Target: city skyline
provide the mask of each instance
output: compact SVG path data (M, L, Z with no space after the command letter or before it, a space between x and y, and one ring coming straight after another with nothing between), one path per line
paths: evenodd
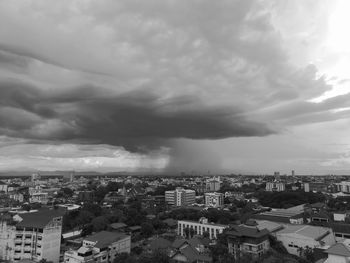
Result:
M350 22L349 14L350 4L347 0L329 1L163 1L127 1L0 1L0 23L7 26L0 27L0 171L66 170L108 172L149 172L170 173L191 172L271 174L275 171L290 174L292 169L298 174L350 174L349 140L350 84L350 39L345 28Z

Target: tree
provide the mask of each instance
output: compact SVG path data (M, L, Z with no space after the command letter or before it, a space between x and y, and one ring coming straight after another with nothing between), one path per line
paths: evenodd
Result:
M97 232L100 231L105 230L109 224L109 223L108 219L104 216L100 216L95 218L91 221L92 227L93 225L93 230Z
M153 225L147 222L146 222L142 224L141 225L141 231L142 235L146 237L150 237L154 233L154 229Z

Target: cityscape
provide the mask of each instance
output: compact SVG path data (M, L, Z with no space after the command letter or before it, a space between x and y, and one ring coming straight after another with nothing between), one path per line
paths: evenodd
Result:
M350 0L21 0L0 0L0 263L314 263L350 263L350 33Z

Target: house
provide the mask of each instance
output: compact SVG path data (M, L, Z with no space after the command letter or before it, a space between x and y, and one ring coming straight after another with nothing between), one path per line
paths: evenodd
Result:
M177 263L181 262L196 263L212 263L212 258L207 252L208 240L204 239L196 238L192 238L188 240L186 239L176 239L172 245L172 249L169 255L171 262Z
M110 223L110 228L114 231L124 232L126 230L127 226L126 224L122 223L112 223L111 225Z
M250 254L256 259L260 257L269 250L270 246L269 240L268 235L269 237L269 230L265 229L260 230L258 227L245 225L241 224L243 225L234 226L227 230L225 232L227 236L229 253L234 255L235 258L240 258L244 254Z
M322 227L318 226L304 225L285 225L285 228L277 232L276 235L277 240L281 241L284 246L290 254L293 254L299 256L302 249L304 249L308 247L313 248L323 248L327 246L330 246L336 243L335 237L333 232L331 228Z
M324 263L349 263L350 261L350 247L342 243L338 243L336 244L335 244L326 250L325 251L328 255L328 257Z

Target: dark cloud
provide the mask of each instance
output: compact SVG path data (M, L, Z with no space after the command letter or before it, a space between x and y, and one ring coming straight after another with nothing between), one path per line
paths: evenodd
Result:
M123 146L127 149L134 151L147 150L166 144L173 139L181 138L196 139L215 139L244 136L264 136L274 132L265 124L248 120L241 111L232 107L214 106L208 106L194 96L187 96L165 99L159 98L155 93L146 91L135 91L120 95L114 95L106 91L93 86L70 89L68 93L64 92L43 91L33 86L13 81L2 81L0 85L1 126L0 131L3 135L30 139L60 141L79 141L83 143L102 143Z

